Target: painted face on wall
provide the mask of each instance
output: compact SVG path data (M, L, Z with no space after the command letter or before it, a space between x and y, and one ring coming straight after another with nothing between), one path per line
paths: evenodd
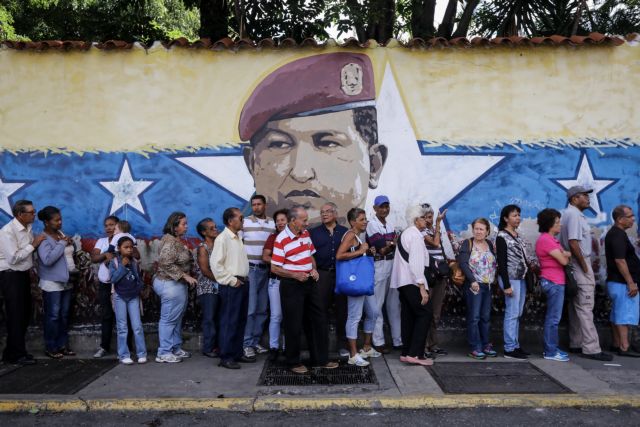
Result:
M338 207L338 214L343 216L352 207L364 207L368 189L376 187L386 156L386 150L377 144L369 146L354 125L353 109L338 112L306 117L298 117L267 122L244 153L247 166L254 179L257 193L267 197L267 205L274 209L301 205L308 209L310 222L315 223L320 221L321 207L328 202L334 202Z

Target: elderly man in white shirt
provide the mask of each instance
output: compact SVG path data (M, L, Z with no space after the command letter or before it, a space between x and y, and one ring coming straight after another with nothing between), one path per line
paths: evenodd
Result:
M221 360L219 366L229 369L241 369L237 362L250 363L257 361L255 357L247 357L243 352L243 339L247 319L249 288L249 261L242 241L239 234L243 227L243 216L240 210L236 208L227 208L223 213L224 230L217 238L210 257L210 265L215 278L219 285L220 313L219 343Z
M429 255L421 232L425 229L427 224L426 220L427 208L424 204L408 207L406 215L407 223L412 225L403 231L398 240L398 255L394 257L393 267L391 277L391 288L398 289L400 295L401 311L401 334L403 343L400 361L406 363L427 366L433 364L433 360L424 357L424 351L427 335L432 317L432 311L428 284L424 272L425 267L429 266Z
M35 219L35 209L31 201L25 200L18 200L13 207L14 218L0 230L0 286L5 304L7 331L7 339L2 358L3 362L25 365L35 364L34 357L26 352L25 337L31 312L30 276L29 272L33 266L33 252L45 238L42 234L34 238L32 231L32 224Z

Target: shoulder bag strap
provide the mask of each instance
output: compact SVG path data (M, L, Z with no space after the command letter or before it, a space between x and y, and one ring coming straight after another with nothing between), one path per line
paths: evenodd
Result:
M409 255L407 251L403 247L401 238L403 232L401 232L398 237L397 242L397 247L403 259L408 263L409 263Z

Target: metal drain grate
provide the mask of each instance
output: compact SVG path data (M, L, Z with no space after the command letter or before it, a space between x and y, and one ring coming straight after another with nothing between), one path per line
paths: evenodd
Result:
M538 394L547 393L571 393L571 391L535 366L527 362L438 362L427 368L444 392L448 394L481 394L490 393L505 394L528 393Z
M379 384L371 365L364 367L359 367L341 363L339 367L334 369L311 368L307 374L298 374L292 373L282 362L271 362L267 361L264 366L262 373L258 382L258 386L303 386L326 385L354 385Z
M0 376L0 394L60 394L67 395L74 394L101 376L114 367L118 365L118 361L114 359L104 359L100 360L90 359L68 359L58 360L40 359L36 365L20 367L16 369L8 371Z

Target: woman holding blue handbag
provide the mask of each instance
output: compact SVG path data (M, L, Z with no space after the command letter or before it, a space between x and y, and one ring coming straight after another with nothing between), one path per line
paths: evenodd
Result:
M370 286L361 286L369 283L355 283L360 291L346 293L348 297L348 316L346 326L346 336L348 341L350 354L348 364L359 366L368 366L369 362L363 359L371 357L378 357L382 355L372 347L371 341L376 319L380 315L373 292L373 273L374 269L373 260L362 258L375 253L375 248L371 247L359 237L366 232L367 220L364 210L357 208L352 208L347 214L347 218L352 228L343 235L342 241L336 253L337 269L345 268L349 264L360 264L358 269L371 269L358 277L352 274L353 282L370 281ZM358 353L357 348L358 326L364 309L366 315L364 325L364 342L363 349ZM353 293L363 293L357 296ZM370 293L366 290L370 288Z

